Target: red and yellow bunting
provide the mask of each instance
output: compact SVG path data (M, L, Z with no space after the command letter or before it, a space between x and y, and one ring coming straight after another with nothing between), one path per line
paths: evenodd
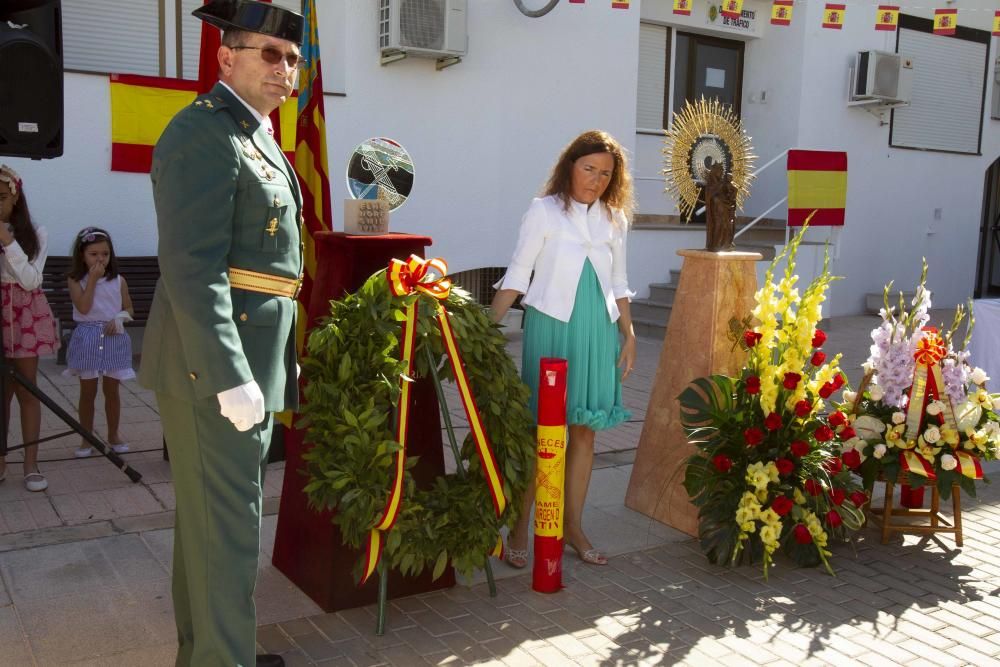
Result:
M877 9L875 27L875 31L897 31L899 16L899 6L887 5L879 5Z
M962 451L955 451L954 455L957 459L959 464L958 468L964 476L974 480L983 480L983 471L980 463L979 458L968 452Z
M723 0L720 12L723 16L732 19L737 19L741 16L743 4L743 0Z
M907 472L921 476L933 481L937 479L932 465L922 456L914 450L906 450L900 452L900 464Z
M772 6L770 24L775 25L786 26L790 25L792 19L793 5L793 0L774 0Z
M1000 36L1000 10L995 12L993 21L992 34L994 36Z
M412 254L407 261L391 260L386 273L391 293L398 298L420 293L436 299L437 309L436 318L444 347L452 368L458 390L470 427L492 500L495 513L499 517L506 507L502 477L474 399L458 346L443 302L450 293L451 281L447 279L447 265L440 257L426 260ZM407 306L401 332L401 358L406 364L405 377L400 378L401 387L396 437L401 446L395 462L393 486L388 496L386 506L370 533L364 561L364 569L361 584L365 583L377 567L384 543L383 532L391 528L401 508L405 460L405 446L410 406L409 389L417 321L417 300L413 299ZM501 555L503 542L499 538L490 555Z
M687 16L691 16L691 8L692 0L673 0L673 14Z
M949 8L947 9L935 9L933 24L933 34L945 36L950 36L956 34L957 18L957 8Z
M846 4L840 4L826 3L823 15L822 27L830 29L842 29L844 21L844 16L846 9Z

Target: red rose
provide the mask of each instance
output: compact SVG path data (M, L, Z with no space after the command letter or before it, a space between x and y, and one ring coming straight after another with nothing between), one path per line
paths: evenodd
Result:
M797 524L792 531L796 542L803 545L812 543L813 539L807 527L803 524Z
M832 430L829 426L821 425L815 430L814 434L817 441L822 442L826 442L831 441L834 435Z
M795 464L790 460L786 458L779 458L775 460L775 464L781 476L787 476L793 472L795 468Z
M830 497L831 501L834 505L838 506L842 505L846 497L846 493L843 489L839 488L835 488L830 491Z
M867 494L861 491L855 491L850 494L850 500L856 507L861 508L864 504L868 502Z
M842 525L843 521L840 514L835 510L831 509L826 515L827 522L831 528L836 528Z
M827 399L832 395L835 390L835 387L832 383L828 382L821 386L819 392L820 398Z
M818 348L822 346L825 342L827 338L826 334L820 329L816 329L815 333L812 340L812 345L814 348Z
M773 412L766 417L764 422L765 426L768 430L774 431L780 429L782 425L782 419L779 413Z
M847 426L838 431L839 438L843 441L848 441L856 436L856 432L851 426Z
M835 389L840 389L846 382L843 373L839 373L833 378L832 382Z
M746 445L753 447L758 445L764 440L764 433L758 428L752 427L745 430L743 434Z
M828 421L830 425L835 426L840 426L846 424L847 422L846 416L840 411L836 411L829 415Z
M726 473L732 468L732 461L727 456L719 454L713 457L712 462L715 467L719 472Z
M822 351L816 351L811 358L810 363L814 366L821 366L825 362L826 356Z
M794 502L786 496L782 495L779 495L772 501L771 506L775 513L783 517L792 509Z
M843 463L839 457L834 456L826 459L823 463L823 466L830 475L835 475L842 471Z
M790 444L790 449L792 454L797 457L801 457L807 455L810 451L810 447L808 443L797 439Z
M815 480L810 478L805 481L804 486L805 490L812 496L820 496L823 492L823 487L820 483Z
M812 404L807 400L801 400L796 403L794 410L798 417L804 417L810 414L812 408Z
M760 389L760 378L756 376L750 376L745 380L746 392L749 394L755 394L759 393Z
M852 449L843 453L842 458L845 465L852 470L856 470L861 464L861 460L860 453L856 450Z
M783 385L785 389L794 390L798 384L801 379L801 375L796 373L789 372L784 375Z
M754 347L762 338L762 334L750 330L744 331L743 338L744 342L747 347L750 348Z

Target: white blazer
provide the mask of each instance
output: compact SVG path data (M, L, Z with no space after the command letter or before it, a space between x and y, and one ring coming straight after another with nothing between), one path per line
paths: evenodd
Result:
M626 245L627 221L622 211L611 212L602 202L590 206L571 200L569 213L564 210L561 198L552 195L541 198L535 198L523 218L514 255L504 277L494 287L501 289L513 289L526 295L521 302L561 321L568 322L572 313L578 284L585 260L589 258L598 277L610 318L616 322L620 314L615 300L635 296L628 288L626 272ZM530 280L532 269L536 274Z

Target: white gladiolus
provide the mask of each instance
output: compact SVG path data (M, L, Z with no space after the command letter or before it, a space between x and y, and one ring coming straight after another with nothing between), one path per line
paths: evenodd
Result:
M884 396L884 390L878 384L874 384L869 387L869 395L873 401L880 401Z
M893 413L891 417L893 424L899 425L905 422L906 418L906 413L899 411Z
M953 455L949 454L945 454L941 456L940 463L943 470L949 471L955 469L957 466L957 459Z
M887 451L887 447L884 443L876 444L873 450L873 455L876 459L880 459L884 457Z
M982 368L976 367L970 375L970 379L974 384L982 386L986 382L990 380L990 378Z
M941 438L941 434L938 428L934 426L929 426L931 427L927 428L923 435L925 442L932 444L937 443Z

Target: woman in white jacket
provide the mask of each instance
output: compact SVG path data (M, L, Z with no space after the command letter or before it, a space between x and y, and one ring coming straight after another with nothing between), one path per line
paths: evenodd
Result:
M524 295L525 316L521 378L532 390L531 409L537 413L538 362L543 356L568 359L567 398L567 422L569 426L565 490L564 538L585 563L605 565L608 559L590 543L582 528L582 514L591 475L596 431L610 428L628 419L629 413L622 408L621 382L632 370L637 349L629 309L630 295L626 273L626 236L633 205L632 183L624 151L614 138L602 131L593 130L581 134L565 148L552 171L542 197L534 200L523 218L514 255L490 307L494 322L501 320L519 293ZM509 564L518 568L527 565L528 524L533 497L533 485L525 496L521 518L509 537L505 556Z

